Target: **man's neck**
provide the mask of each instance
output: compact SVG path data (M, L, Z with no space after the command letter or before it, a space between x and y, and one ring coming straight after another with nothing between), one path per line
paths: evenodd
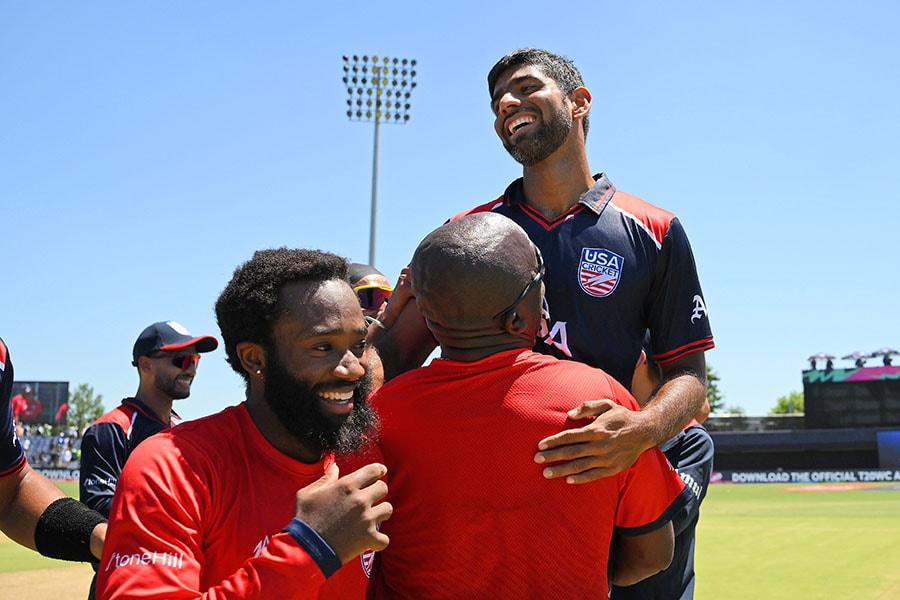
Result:
M441 352L441 358L463 362L474 362L504 351L515 349L531 349L535 343L534 332L523 332L518 335L512 335L506 332L498 332L491 334L485 334L473 337L456 337L446 334L439 337Z
M170 422L173 403L173 399L160 393L150 393L139 389L134 398L142 403L152 410L159 420L165 423Z
M523 168L523 187L526 203L540 212L549 219L554 219L574 206L591 187L594 182L583 148L566 153L565 146L539 164Z
M255 390L251 389L247 399L246 406L250 416L259 431L268 442L279 451L293 459L308 464L313 464L319 461L325 456L321 450L310 449L302 443L282 425L278 418L268 405L262 395L261 390Z

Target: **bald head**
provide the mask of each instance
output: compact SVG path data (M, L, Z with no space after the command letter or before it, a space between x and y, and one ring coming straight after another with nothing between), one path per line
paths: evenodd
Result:
M419 245L413 257L410 274L414 293L421 313L444 350L455 345L467 348L496 346L499 336L512 336L518 340L517 346L532 346L540 312L540 285L532 285L526 297L514 306L510 306L533 280L538 269L535 248L524 231L508 218L492 213L474 213L448 223L431 232ZM519 318L517 325L509 322Z

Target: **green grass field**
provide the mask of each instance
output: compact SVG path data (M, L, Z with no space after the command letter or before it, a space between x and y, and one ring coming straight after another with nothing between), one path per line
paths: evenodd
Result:
M711 486L702 508L696 554L698 581L695 600L787 599L806 600L842 598L855 600L900 599L900 491L886 486L828 491L826 483L816 486L765 484L720 484ZM0 542L0 573L67 567L68 563L46 559L3 538ZM64 482L59 485L69 495L77 495L77 482ZM818 491L800 491L804 488Z
M697 600L786 599L806 600L844 598L856 600L900 598L900 491L886 486L828 491L829 485L719 484L711 486L702 507L696 547Z
M0 573L41 569L69 567L71 563L49 559L41 556L14 543L4 535L0 533ZM65 493L73 497L78 498L78 482L55 482Z

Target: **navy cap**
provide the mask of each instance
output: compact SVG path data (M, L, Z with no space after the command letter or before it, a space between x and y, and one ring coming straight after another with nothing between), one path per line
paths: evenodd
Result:
M154 323L141 332L135 343L133 350L133 365L136 366L139 358L160 351L171 351L195 345L198 353L210 352L218 348L218 341L215 337L206 335L194 337L189 331L176 321Z

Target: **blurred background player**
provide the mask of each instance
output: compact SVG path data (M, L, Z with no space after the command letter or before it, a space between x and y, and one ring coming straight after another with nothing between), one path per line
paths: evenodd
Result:
M80 500L100 513L108 516L118 478L130 453L147 438L176 424L181 419L173 409L174 400L189 398L192 382L196 375L201 353L211 352L218 347L217 338L208 335L194 336L177 321L155 322L143 330L134 344L132 365L136 367L139 378L139 386L135 396L123 399L119 406L103 415L87 428L83 436L80 481Z
M131 452L148 437L174 426L181 419L173 409L174 400L189 397L192 383L197 371L201 353L211 352L217 348L218 342L215 337L206 335L195 337L177 321L156 322L144 329L134 344L132 365L136 367L139 377L139 388L133 397L123 399L119 406L103 415L87 428L82 439L79 489L81 502L108 517L118 479ZM88 598L94 598L96 577L92 582Z
M11 398L10 403L12 410L15 423L22 423L22 417L26 416L33 419L39 416L42 409L40 400L35 397L33 387L29 384L24 384L19 393Z

